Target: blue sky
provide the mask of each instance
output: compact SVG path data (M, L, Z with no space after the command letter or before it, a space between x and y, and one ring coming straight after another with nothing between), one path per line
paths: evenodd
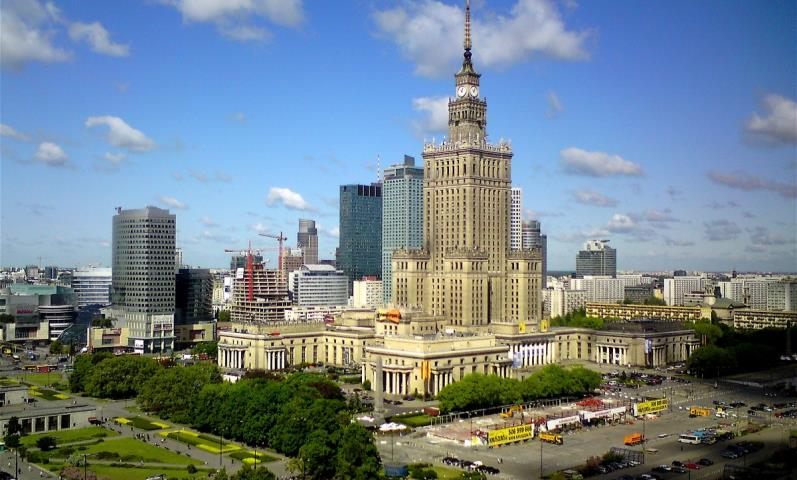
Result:
M256 232L285 232L294 245L299 217L315 218L321 227L320 257L329 258L337 245L337 194L339 184L375 181L377 156L383 166L420 153L424 139L440 141L445 133L445 96L454 96L453 75L461 61L463 2L415 1L188 0L43 2L2 0L0 110L2 133L0 265L39 263L64 265L109 264L112 209L159 205L177 214L179 244L189 265L211 267L229 265L224 249L246 245L276 246ZM474 64L483 75L481 93L488 98L488 131L492 140L513 140L513 183L523 188L525 217L539 218L548 237L550 269L573 269L576 252L586 238L609 238L617 249L620 270L797 270L797 49L794 1L683 1L649 2L615 1L473 0Z

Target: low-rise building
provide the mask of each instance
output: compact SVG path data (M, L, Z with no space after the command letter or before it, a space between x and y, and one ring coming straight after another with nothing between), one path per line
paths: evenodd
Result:
M702 317L701 310L698 306L688 307L649 305L627 304L597 303L588 303L586 309L586 316L602 318L617 318L622 320L649 319L675 321L699 321Z
M49 406L30 408L25 405L16 405L5 407L0 411L0 432L8 432L8 423L12 417L16 417L23 434L32 434L50 432L91 426L89 419L96 416L96 407L88 404L73 404L64 406Z
M744 308L733 311L733 324L735 328L744 329L754 329L773 328L784 329L790 326L797 325L797 311L772 311Z

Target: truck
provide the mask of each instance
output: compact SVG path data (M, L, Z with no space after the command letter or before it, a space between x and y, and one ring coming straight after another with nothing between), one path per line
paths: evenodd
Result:
M505 411L500 413L501 418L513 418L515 413L522 413L523 411L523 406L521 405L515 405L510 407Z
M424 414L431 417L435 417L439 416L440 412L439 408L435 407L424 407L423 410Z
M624 436L624 444L628 446L633 446L641 444L644 442L644 437L641 433L637 432L632 434Z
M539 440L542 441L558 445L563 445L563 438L561 434L557 434L541 432L539 435Z
M694 406L690 407L690 417L694 418L695 417L700 416L704 417L706 416L710 416L711 412L710 409L702 407L701 407Z

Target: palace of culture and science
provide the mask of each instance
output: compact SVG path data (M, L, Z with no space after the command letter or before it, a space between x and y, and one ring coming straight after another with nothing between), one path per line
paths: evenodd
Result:
M480 77L471 61L470 8L466 7L464 61L455 78L455 97L449 101L449 135L442 144L423 145L424 170L423 193L424 216L422 249L395 251L392 257L392 296L394 304L383 310L348 310L332 324L320 322L252 324L234 322L229 330L219 330L219 367L229 371L253 369L277 370L296 364L320 364L361 368L362 380L393 395L437 394L443 387L472 373L494 374L504 377L521 377L532 368L571 359L621 365L656 365L685 360L697 341L689 330L610 332L576 328L549 328L542 318L541 294L542 260L540 250L510 250L509 223L512 148L508 143L490 144L487 139L487 102L480 94Z

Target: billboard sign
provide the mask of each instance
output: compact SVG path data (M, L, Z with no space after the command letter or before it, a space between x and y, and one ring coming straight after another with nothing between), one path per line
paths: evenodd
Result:
M657 399L651 400L644 402L635 403L633 406L634 412L634 416L638 416L643 415L660 412L669 408L668 399L666 398Z
M493 430L487 432L487 443L489 447L511 443L531 439L534 433L534 424L526 424L522 425L509 427Z

